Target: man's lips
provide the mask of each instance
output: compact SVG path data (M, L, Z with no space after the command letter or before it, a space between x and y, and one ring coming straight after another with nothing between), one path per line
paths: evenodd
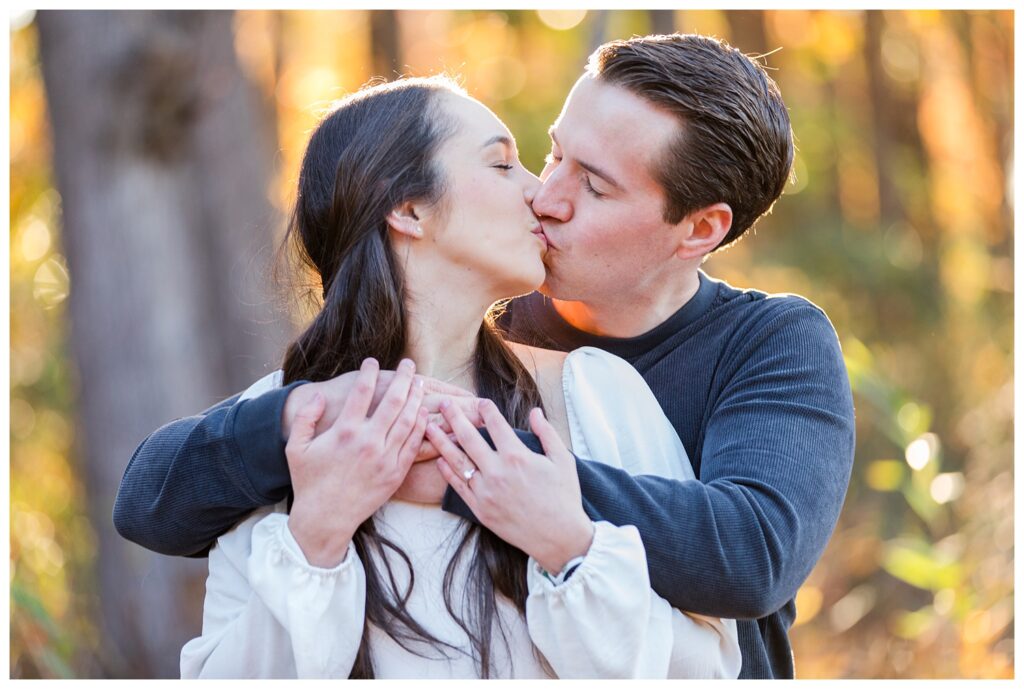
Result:
M541 237L549 250L558 248L551 240L549 236L545 231L542 223L538 221L538 225L533 229L533 233Z

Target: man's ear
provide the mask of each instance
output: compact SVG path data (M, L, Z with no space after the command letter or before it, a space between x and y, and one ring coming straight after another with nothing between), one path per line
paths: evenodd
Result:
M419 239L423 238L423 230L420 223L420 218L413 203L411 202L405 202L392 210L388 215L386 219L389 226L393 231L410 238Z
M690 259L704 256L716 248L728 234L732 225L733 215L731 208L728 204L721 202L700 209L686 216L680 223L684 230L676 255L682 259Z

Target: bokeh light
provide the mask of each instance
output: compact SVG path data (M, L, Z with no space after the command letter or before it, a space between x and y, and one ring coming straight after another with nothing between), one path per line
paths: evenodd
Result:
M241 11L234 14L233 39L239 62L269 110L276 153L267 195L283 216L293 200L297 169L307 137L324 106L376 76L451 72L462 76L470 92L495 110L516 136L524 163L538 173L549 144L546 132L590 53L601 41L666 29L703 32L726 39L748 54L762 54L788 105L797 144L793 180L776 206L743 241L706 261L706 272L740 287L801 294L825 309L841 342L857 410L857 453L846 504L826 553L799 591L792 637L798 678L1010 678L1014 676L1013 266L1013 13L1009 11L676 10L397 11L375 17L368 11ZM89 516L109 512L113 486L88 491L82 448L89 438L79 419L70 294L75 287L52 164L36 13L29 10L11 15L10 130L10 367L11 677L105 677L111 664L103 648L96 581L107 563L97 555L97 535L112 525ZM179 606L202 606L202 590ZM396 39L390 48L379 37L382 28Z
M541 21L547 26L553 29L562 31L571 29L579 25L583 20L587 14L587 10L546 10L537 10L537 14Z

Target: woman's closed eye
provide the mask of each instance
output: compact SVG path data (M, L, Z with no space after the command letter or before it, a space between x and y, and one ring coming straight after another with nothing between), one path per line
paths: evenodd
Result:
M507 171L512 169L514 165L505 163L500 163L492 166L492 167Z

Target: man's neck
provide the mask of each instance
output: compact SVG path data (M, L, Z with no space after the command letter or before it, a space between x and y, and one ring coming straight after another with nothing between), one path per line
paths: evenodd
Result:
M565 301L553 299L553 305L559 315L568 323L579 330L598 336L621 338L635 337L643 334L663 323L693 298L699 288L700 283L698 273L693 270L681 284L670 290L665 290L658 294L620 295L602 301Z

